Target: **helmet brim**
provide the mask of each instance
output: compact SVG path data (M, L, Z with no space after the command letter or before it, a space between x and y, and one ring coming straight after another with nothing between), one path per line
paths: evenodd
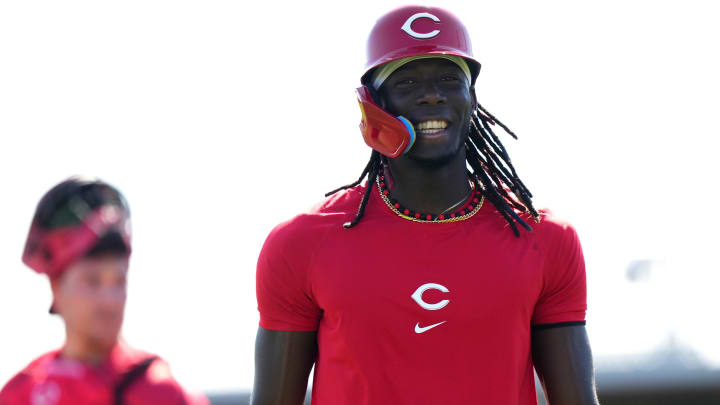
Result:
M361 83L367 86L371 79L372 73L376 69L386 64L400 59L417 56L428 55L452 55L460 57L466 60L470 69L472 78L471 84L474 85L481 68L481 64L476 60L460 50L447 47L432 45L434 46L417 46L409 48L400 49L386 54L379 58L367 64L365 73L361 77Z

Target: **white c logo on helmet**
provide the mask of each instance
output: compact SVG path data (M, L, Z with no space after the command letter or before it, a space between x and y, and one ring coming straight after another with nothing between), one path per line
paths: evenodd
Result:
M428 283L419 287L411 296L415 302L423 308L429 310L437 310L441 309L447 305L451 300L445 299L433 304L428 303L423 300L422 296L425 291L432 289L438 290L444 293L449 293L448 289L442 285L434 283Z
M432 38L436 36L440 33L440 30L434 30L428 33L418 33L412 29L412 25L415 20L422 18L427 18L439 24L440 19L434 15L424 12L422 13L417 13L411 16L403 25L401 29L411 36L415 38L422 39L427 39Z

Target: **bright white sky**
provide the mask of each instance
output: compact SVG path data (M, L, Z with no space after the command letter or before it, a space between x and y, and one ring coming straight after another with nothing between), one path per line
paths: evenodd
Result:
M71 174L96 175L118 186L129 199L134 215L135 246L124 335L131 344L167 358L181 383L207 391L247 389L252 385L254 337L258 318L254 293L254 264L264 238L274 225L319 201L325 191L357 178L369 154L357 128L359 113L353 92L364 67L365 39L376 18L404 1L329 2L141 1L29 1L0 3L0 385L36 356L60 345L64 334L60 320L46 313L51 298L46 280L21 265L20 254L36 202L47 189ZM708 362L720 367L720 328L716 325L720 268L712 254L720 221L712 208L720 198L716 185L720 95L717 10L712 2L696 1L526 1L463 1L440 2L467 23L482 70L476 89L481 102L520 135L519 143L504 137L522 178L535 194L538 206L546 206L575 225L584 244L589 274L588 327L596 357L648 352L667 342L671 332L681 343L701 352ZM629 283L624 275L628 263L635 259L664 260L647 282Z

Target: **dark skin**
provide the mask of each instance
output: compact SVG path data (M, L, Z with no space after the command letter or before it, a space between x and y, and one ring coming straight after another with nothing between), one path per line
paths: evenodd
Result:
M257 331L255 353L255 375L253 391L251 401L252 405L276 405L289 404L298 405L303 403L306 393L309 374L315 361L317 350L317 332L298 332L267 330L260 327Z
M471 112L475 107L475 93L468 80L460 68L450 61L441 59L428 59L411 62L394 72L380 88L381 103L386 110L396 116L401 115L410 120L416 128L417 139L409 153L394 159L385 159L390 168L395 185L392 191L393 196L404 206L417 211L438 214L468 196L470 187L466 173L466 154L464 143L467 138ZM447 127L438 133L426 133L418 128L419 124L427 121L446 121Z
M532 354L534 366L544 390L548 405L597 405L598 401L595 390L594 374L591 350L585 326L567 326L533 331L531 339Z
M418 211L439 214L467 196L470 190L466 169L464 144L467 139L471 113L476 102L474 89L460 68L450 61L441 59L422 59L405 65L392 74L380 88L380 104L390 113L408 118L416 127L417 141L408 154L394 159L385 159L395 183L392 194L402 205ZM590 347L584 326L567 326L533 331L531 339L532 355L534 364L550 405L597 405ZM298 332L276 331L259 328L256 343L256 372L251 405L299 405L303 403L309 374L317 352L316 332ZM439 130L419 130L420 122L446 122L446 128Z

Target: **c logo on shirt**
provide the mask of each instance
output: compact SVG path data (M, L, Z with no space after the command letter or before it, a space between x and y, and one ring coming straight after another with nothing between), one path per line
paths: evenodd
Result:
M401 29L411 36L418 39L427 39L432 38L436 36L441 32L437 29L427 33L419 33L413 30L412 25L416 20L422 18L427 18L437 23L441 22L439 18L432 14L424 12L420 13L417 13L408 18L401 28Z
M447 305L451 300L445 299L440 301L436 303L428 303L423 300L422 296L425 291L433 289L438 290L444 293L449 293L449 290L444 286L439 284L433 283L427 283L420 286L411 296L414 301L423 308L427 310L437 310L441 309Z

